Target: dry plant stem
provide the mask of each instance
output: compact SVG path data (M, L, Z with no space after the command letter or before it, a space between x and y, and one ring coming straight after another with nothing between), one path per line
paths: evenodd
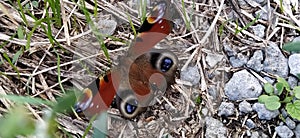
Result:
M280 27L277 27L274 29L273 30L269 36L268 36L266 41L269 41L280 29Z
M204 36L201 40L202 41L197 41L199 42L199 46L193 53L189 59L182 68L181 70L185 70L186 69L188 65L191 61L194 56L199 49L200 45L203 45L206 40L211 33L215 26L218 19L223 8L224 2L226 0L222 0L217 13L211 25L208 30ZM188 52L187 50L186 52Z
M64 6L64 4L63 0L60 0L61 12L63 24L65 37L66 41L69 47L70 43L71 44L70 40L69 29L67 23L68 20L70 20L66 18L66 14Z
M7 109L8 109L13 105L12 102L6 99L2 98L0 98L0 100ZM3 95L7 95L7 94L3 88L4 87L0 86L0 94Z
M194 30L190 32L183 35L171 38L170 40L174 40L185 37L192 34L195 34L200 31L197 29L195 30Z
M204 73L202 65L200 64L201 56L202 55L203 56L202 59L204 65L205 63L204 57L206 57L202 54L200 54L197 59L197 62L196 62L198 66L199 70L200 68L201 83L201 91L206 91L206 93L208 89L207 88L207 84Z
M49 88L47 83L46 82L46 81L43 75L41 74L38 75L40 82L41 80L41 83L43 87L43 89L48 89ZM52 101L56 101L54 96L53 95L50 91L46 91L46 94L48 98Z
M179 12L181 15L181 17L186 17L187 19L188 20L184 22L192 21L191 20L188 15L184 15L182 11L183 11L181 4L177 3L179 2L174 1L175 3L175 7ZM198 34L196 32L195 35L196 41L193 36L194 41L198 43L199 41L200 43L200 38ZM192 22L188 22L190 23L191 30L195 31L196 30Z
M28 42L26 40L22 40L15 38L14 37L11 41L10 39L11 37L5 34L1 33L0 34L0 40L7 41L11 43L23 46L26 46L26 42ZM48 40L46 40L42 42L32 42L30 43L30 47L42 45L50 44L50 41ZM74 40L86 35L87 35L92 32L90 31L92 30L88 30L88 31L82 33L74 36L69 38L71 39L69 40ZM64 39L57 39L57 42L66 42L66 41L65 37Z
M124 126L121 131L118 137L119 138L123 138L123 134L127 125L124 125Z
M282 49L283 44L284 34L285 30L283 26L282 28L282 32L280 38L280 48Z
M124 21L129 22L128 19L127 15L118 8L114 6L110 3L105 0L101 0L101 1L102 2L98 1L98 5L103 9L108 12L113 14L117 17L118 17ZM140 25L140 23L136 17L130 16L130 17L132 21L135 26L138 26L139 23Z
M9 12L4 6L4 4L3 6L1 2L0 5L0 9L4 14L10 18L14 25L15 24L16 26L20 26L19 25L14 19Z
M249 71L258 79L265 84L268 82L261 76L254 71L252 70Z
M85 57L75 60L61 64L60 63L60 67L61 67L75 63L80 62L80 61L92 58L94 58L100 55L103 55L102 51L101 53L100 53L93 55ZM53 66L51 67L50 67L46 69L39 71L35 73L30 74L24 73L19 73L20 76L32 76L32 77L39 74L50 71L51 70L53 70L57 68L57 66ZM124 49L109 50L109 54L110 53L118 51L121 51L125 49L128 49L126 48L122 48ZM17 73L3 72L4 75L18 75Z

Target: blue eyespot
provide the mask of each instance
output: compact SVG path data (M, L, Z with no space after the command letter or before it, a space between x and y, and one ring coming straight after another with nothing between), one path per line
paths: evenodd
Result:
M172 59L168 58L164 58L162 61L161 66L161 71L164 72L168 71L171 67L172 67L173 63Z
M125 111L129 114L130 114L134 113L137 108L137 101L135 100L134 100L130 101L130 102L125 104L125 108L126 110ZM134 105L128 103L132 103L133 101Z

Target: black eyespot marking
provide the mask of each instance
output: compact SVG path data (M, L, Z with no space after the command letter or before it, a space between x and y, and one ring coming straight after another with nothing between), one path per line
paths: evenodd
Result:
M160 68L161 66L161 71L164 72L168 71L171 67L172 67L173 63L172 59L171 59L167 57L163 59Z
M127 101L129 102L125 104L125 109L126 113L131 114L135 112L137 108L137 104L138 104L136 100L134 99L129 100L131 101ZM134 104L129 104L129 103L133 103Z
M106 74L103 78L106 83L110 82L109 81L108 76Z
M146 32L150 30L154 24L149 23L147 19L145 19L142 25L138 31L139 33Z
M156 64L160 55L162 54L158 53L152 53L151 55L150 62L153 68L157 69L156 66Z

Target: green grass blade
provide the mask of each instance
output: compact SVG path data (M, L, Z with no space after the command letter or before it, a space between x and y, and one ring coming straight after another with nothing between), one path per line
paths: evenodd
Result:
M185 8L184 0L181 0L183 10L184 20L188 30L190 30L191 24L190 26L190 22L187 17L188 16Z
M61 77L61 75L60 77L61 74L60 70L61 72L60 67L60 58L59 53L55 50L54 50L57 56L57 67L58 79L59 85L63 93L65 93L64 87L62 86Z
M236 35L242 31L245 30L251 26L257 21L260 16L259 14L255 17L256 18L249 23L245 25L247 26L244 26L242 29L238 30L240 29L236 29L235 35Z
M17 0L19 10L18 10L20 13L20 15L26 26L28 26L28 22L25 15L23 8L23 6L21 4L20 0Z
M109 61L110 61L109 54L107 48L106 49L104 41L103 39L103 35L102 35L98 32L96 27L92 20L91 19L90 14L86 8L85 3L85 2L86 1L82 0L80 1L82 5L79 5L80 8L83 12L89 25L90 25L93 33L96 37L99 43L101 48L104 53L104 54Z
M20 74L18 73L20 73L16 66L15 66L7 54L8 53L3 53L3 56L10 65L17 73L18 74L18 78L20 78Z
M134 34L135 39L137 35L137 34L136 30L133 24L132 19L131 19L129 14L127 13L126 13L128 17L129 22Z
M53 106L54 104L53 102L45 100L39 98L35 98L28 96L11 95L4 95L0 94L0 97L3 98L10 100L17 103L24 104L26 103L34 105L40 105L44 104L49 106Z

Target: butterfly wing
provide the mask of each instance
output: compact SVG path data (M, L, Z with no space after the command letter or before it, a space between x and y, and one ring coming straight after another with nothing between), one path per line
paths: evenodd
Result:
M167 36L171 32L172 28L172 22L166 18L167 14L168 3L165 1L160 1L143 23L135 40L135 41L129 49L127 57L125 57L125 63L120 64L119 68L124 68L129 75L130 83L134 91L141 95L146 95L150 92L149 85L149 75L159 72L149 64L151 62L148 60L144 60L148 62L147 65L139 61L135 61L138 57L144 54L149 57L147 54L156 44ZM84 91L83 97L75 106L76 112L83 112L90 116L106 111L109 107L116 93L119 88L122 79L120 78L123 74L122 69L115 69L115 70L103 77L98 78L87 87ZM132 104L126 104L126 100L120 98L117 98L117 102L119 109L124 116L128 118L134 117L144 108L135 108L135 102ZM132 100L133 94L126 94L121 88L120 92L127 96L123 97ZM126 113L129 109L134 112L129 116L125 115L122 111L126 110ZM141 72L141 68L138 66L142 64L146 65L144 69L148 69ZM149 74L142 78L144 74ZM132 76L141 76L138 78ZM142 82L144 84L138 84ZM129 69L129 73L127 72ZM138 110L131 110L136 109Z
M75 111L78 112L84 112L86 116L92 116L107 110L112 102L114 97L116 93L115 85L118 85L119 82L117 80L119 79L114 79L115 83L112 80L112 75L109 71L105 76L101 77L98 78L89 85L83 90L83 95L81 99L76 103L75 107Z

